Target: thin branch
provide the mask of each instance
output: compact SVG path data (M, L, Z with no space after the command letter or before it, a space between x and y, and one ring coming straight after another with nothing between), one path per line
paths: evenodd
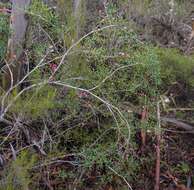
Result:
M40 61L32 70L28 73L16 84L11 88L10 87L2 98L1 105L1 113L3 113L3 111L5 103L6 98L8 98L8 95L22 83L23 83L26 78L30 76L33 72L37 70L44 61L50 52L47 52L47 53Z
M121 175L112 168L109 166L108 167L109 169L118 176L124 180L124 181L127 185L130 190L133 190L131 186L124 176Z
M77 87L67 84L63 83L60 81L53 81L49 82L49 84L53 84L66 87L69 88L82 91L87 93L94 97L106 105L110 112L110 109L108 108L111 108L115 110L115 112L116 110L121 120L125 122L127 126L129 134L129 139L130 137L130 126L127 119L125 117L118 107L117 107L113 105L107 101L96 95L90 91L89 90Z
M13 73L10 67L8 62L7 61L6 59L5 61L6 65L9 71L11 80L10 82L11 82L10 88L14 87L13 86Z
M113 71L107 76L97 85L94 87L88 90L90 90L91 91L96 89L101 86L104 82L107 82L105 81L112 77L115 73L123 69L138 65L143 64L141 63L137 63L135 64L134 64L122 66L118 68Z
M160 102L158 102L157 105L157 117L158 123L156 129L157 144L156 147L156 168L155 173L156 171L155 176L155 185L154 190L159 190L160 188L160 150L161 134L161 123L160 108Z
M75 47L86 38L91 35L100 31L110 28L117 27L117 25L108 25L110 26L106 26L99 29L94 30L88 33L82 37L76 42L66 51L62 57L60 62L55 70L49 78L49 80L52 80L54 76L58 71L62 64L64 63L65 59L71 50Z

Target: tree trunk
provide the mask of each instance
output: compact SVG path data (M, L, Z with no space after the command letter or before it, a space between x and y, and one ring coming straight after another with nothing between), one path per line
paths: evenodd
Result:
M79 39L83 31L82 30L84 26L83 27L84 23L84 16L85 12L84 8L84 4L83 0L74 0L73 10L76 24L76 38Z
M21 77L21 74L22 66L24 62L22 57L23 51L23 46L25 41L25 37L28 24L28 22L25 13L26 8L30 5L30 0L12 0L12 10L10 20L10 26L11 36L8 41L6 64L6 65L4 69L3 79L3 88L6 90L10 88L10 87L18 82Z

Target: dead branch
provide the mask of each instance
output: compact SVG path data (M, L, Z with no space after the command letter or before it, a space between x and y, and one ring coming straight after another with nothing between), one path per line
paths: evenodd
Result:
M191 125L186 123L186 122L175 119L176 118L161 117L161 121L163 125L170 124L174 126L187 131L191 133L194 133L194 126Z

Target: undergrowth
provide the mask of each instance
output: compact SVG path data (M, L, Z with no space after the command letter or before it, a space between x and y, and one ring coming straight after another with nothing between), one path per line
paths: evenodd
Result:
M8 138L3 146L7 146L11 142L17 149L28 148L34 155L38 153L37 159L26 153L19 153L16 159L7 166L6 175L2 178L6 183L6 188L11 190L15 188L27 189L31 185L35 187L40 186L44 188L49 185L44 182L48 180L44 173L50 172L50 180L56 181L61 179L67 183L61 184L62 188L71 189L75 188L80 189L90 186L97 189L108 183L116 182L120 189L127 189L127 181L134 183L138 181L145 163L151 167L154 158L150 155L137 158L136 152L139 148L139 142L136 136L143 127L152 133L157 124L156 117L156 106L160 96L166 89L166 84L170 84L180 80L186 82L189 86L193 86L192 68L193 60L181 54L175 50L165 50L140 41L137 33L131 29L131 23L118 14L116 6L109 5L105 11L106 15L102 20L97 23L98 29L108 25L115 26L95 32L82 40L67 56L59 70L53 77L51 81L59 81L65 85L61 87L52 83L45 85L48 78L59 63L62 55L77 39L80 33L76 27L76 20L72 12L72 7L65 12L51 10L47 5L37 0L32 3L28 12L32 17L30 21L31 25L28 32L29 38L27 46L30 60L30 70L36 67L43 57L48 53L41 66L36 69L26 80L26 84L44 83L39 86L26 91L15 100L18 93L13 93L6 97L5 106L12 102L12 105L5 117L17 121L17 129L15 133L23 137L21 144L13 138ZM150 111L148 119L145 123L138 119L137 114L142 112L144 106ZM42 148L34 152L34 138ZM30 141L23 132L25 127L32 140ZM28 171L35 173L37 168L39 169L37 175L29 175ZM43 148L46 156L39 154ZM60 24L66 22L68 27ZM179 166L185 170L186 165ZM34 170L34 165L39 166ZM36 30L40 31L38 36ZM44 185L40 185L43 181Z

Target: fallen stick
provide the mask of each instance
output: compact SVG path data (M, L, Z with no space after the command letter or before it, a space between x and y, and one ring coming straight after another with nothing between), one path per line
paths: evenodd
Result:
M163 125L170 124L172 124L174 126L187 131L190 133L193 133L194 135L194 126L191 125L179 120L175 119L176 118L161 117L161 121Z

